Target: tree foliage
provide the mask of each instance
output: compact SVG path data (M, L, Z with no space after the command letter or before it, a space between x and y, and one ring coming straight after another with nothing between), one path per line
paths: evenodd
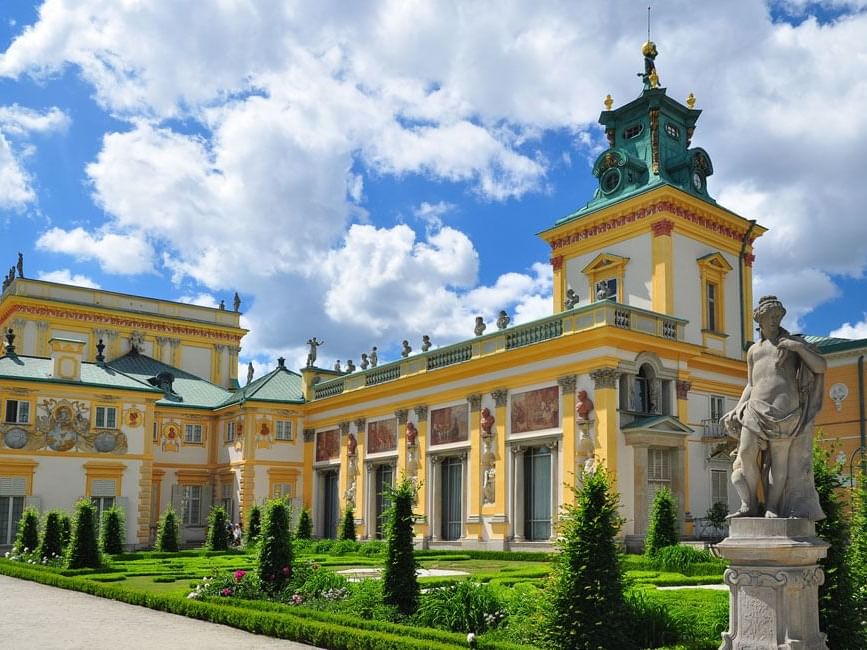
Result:
M863 631L859 620L852 615L855 604L853 583L847 560L849 529L837 491L842 484L840 479L841 465L830 462L831 452L821 446L817 439L813 452L813 470L821 507L827 518L816 523L816 534L830 545L826 557L819 562L825 574L825 581L819 588L820 629L828 635L829 648L863 649Z
M66 557L66 567L70 569L89 568L98 568L102 564L98 545L97 532L96 509L89 499L81 499L76 505L74 517L72 523L72 534Z
M35 552L39 544L39 513L34 507L29 507L24 510L18 523L14 545L14 553L30 552Z
M339 540L357 541L354 517L354 510L353 506L348 504L344 513L341 530L339 536Z
M102 518L100 530L100 546L103 552L109 554L115 554L123 552L124 541L125 537L125 518L123 509L117 506L114 506L105 510L102 514Z
M403 614L412 614L418 609L419 589L416 573L417 565L414 554L413 533L413 516L412 507L415 500L416 488L414 483L407 478L403 478L397 486L389 490L388 497L391 503L386 515L386 559L383 575L383 595L385 603L396 607Z
M246 544L250 546L254 545L258 540L261 532L261 510L258 505L253 505L250 511L246 533Z
M224 551L228 549L229 545L229 533L227 529L228 516L225 509L222 506L216 505L211 507L208 518L208 527L206 539L206 548L213 551Z
M50 558L63 555L64 548L62 522L61 518L65 514L54 509L46 514L42 537L39 546L39 556L42 558Z
M279 592L292 575L293 561L293 550L290 527L289 507L284 499L273 499L266 504L257 561L261 586L263 590L272 593Z
M662 488L656 494L652 506L648 528L645 540L645 555L652 557L662 548L677 545L679 541L679 527L676 504L672 495L668 488Z
M177 552L179 549L179 533L177 515L173 508L169 505L163 513L159 523L155 545L156 550L164 552Z
M59 517L61 532L61 540L63 548L66 549L71 541L71 517L65 512L60 512Z
M867 475L862 473L858 478L857 488L854 492L852 506L851 533L848 561L855 590L854 596L856 611L855 619L861 625L863 639L862 644L867 645Z
M305 506L300 513L297 527L296 536L297 539L304 539L308 540L312 538L312 522L309 510Z
M548 586L544 633L549 645L560 650L595 650L601 648L631 649L635 647L627 632L627 608L616 537L621 525L618 509L619 496L612 491L607 474L603 468L584 474L583 486L575 489L576 505L566 504L560 516L559 554Z

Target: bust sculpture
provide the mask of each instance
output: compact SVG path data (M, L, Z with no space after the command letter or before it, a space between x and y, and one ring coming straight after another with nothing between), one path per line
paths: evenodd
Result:
M505 310L500 310L499 314L496 322L498 329L502 330L507 328L511 321L511 319L508 314Z
M377 347L373 346L368 356L371 367L376 367L378 364L378 358Z
M402 340L402 345L401 356L406 359L410 354L412 350L408 340Z
M492 429L495 423L495 418L491 413L489 408L486 407L481 410L480 423L481 431L483 436L492 436Z
M826 361L804 338L791 334L779 325L787 311L775 296L761 297L753 319L759 324L760 340L750 347L747 355L748 381L737 406L721 419L729 435L739 441L733 466L732 481L741 500L741 507L729 517L761 516L762 512L758 499L760 483L765 497L764 517L805 518L815 522L824 518L815 487L812 466L812 424L821 406Z
M579 422L586 422L590 420L590 414L594 409L594 404L589 398L586 390L579 390L577 394L576 407L576 420Z
M413 422L407 422L405 432L405 436L407 444L411 447L415 446L417 441L418 432L417 428Z
M475 319L475 323L474 332L476 336L481 336L486 328L486 325L482 316L477 316Z
M366 370L369 366L370 364L367 353L361 353L361 357L360 366L362 370Z
M565 300L565 309L569 310L575 307L578 303L580 299L578 295L572 288L567 289Z
M431 340L429 335L423 335L422 339L421 350L423 352L427 352L431 348L432 344Z

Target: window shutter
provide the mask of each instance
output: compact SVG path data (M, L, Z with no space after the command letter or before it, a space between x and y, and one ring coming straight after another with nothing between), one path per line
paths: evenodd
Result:
M116 479L96 479L92 481L91 488L91 496L98 497L114 497L116 493Z
M0 477L0 496L24 496L26 492L26 482L24 478L20 477Z
M41 497L37 496L30 496L25 498L25 508L33 507L39 511L42 509L41 504Z

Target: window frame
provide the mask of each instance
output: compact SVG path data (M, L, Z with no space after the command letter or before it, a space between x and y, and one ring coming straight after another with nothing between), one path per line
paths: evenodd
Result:
M630 258L610 253L601 253L582 269L582 273L586 278L588 285L588 293L592 303L601 302L596 298L597 286L600 282L615 282L615 291L613 296L609 295L605 300L624 304L625 267L629 263Z
M4 423L9 424L27 425L31 424L30 415L32 412L32 405L30 400L21 400L12 398L5 400L4 411ZM15 414L14 419L9 419L9 409L14 404L15 406ZM23 420L21 416L23 404L25 415Z
M116 406L102 405L95 405L94 410L94 429L111 429L113 430L118 428L118 409ZM109 426L109 414L112 414L113 424ZM100 414L102 411L102 422L100 425Z
M224 433L224 443L232 443L235 441L236 431L236 424L235 420L229 420L225 422Z
M182 526L195 527L202 525L202 519L203 485L199 484L181 484L182 515ZM197 503L197 517L193 521L193 503ZM193 495L197 490L197 496Z
M726 276L733 268L721 253L716 252L697 259L699 270L701 294L701 322L702 332L719 337L725 337L726 327L726 295L725 286ZM713 299L713 314L711 314L711 298L709 288L712 284L715 288ZM713 315L713 322L710 321Z
M730 482L729 473L725 468L711 468L709 477L710 481L710 504L712 508L717 503L722 503L728 508L729 499L728 494L728 486ZM715 498L714 493L720 487L724 488L721 495L718 494L717 497L722 496L722 498ZM721 486L717 484L719 474L723 475Z
M205 429L203 424L199 423L184 423L183 444L186 445L194 445L199 446L204 444L205 438ZM196 439L196 434L190 435L190 431L195 432L197 428L198 432L198 439Z
M290 442L294 440L294 429L292 425L292 421L288 419L284 420L274 420L274 439L277 441L286 442Z

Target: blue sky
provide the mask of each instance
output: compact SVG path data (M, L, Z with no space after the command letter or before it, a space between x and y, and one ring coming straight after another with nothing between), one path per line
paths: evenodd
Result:
M595 185L589 169L604 140L595 122L607 92L620 104L638 95L646 5L626 0L606 2L368 2L272 3L172 1L141 3L106 0L49 0L0 4L0 268L25 253L25 275L98 286L111 290L213 305L239 291L248 334L241 359L269 365L279 353L300 364L308 337L324 339L323 360L354 358L374 344L392 358L405 337L416 346L425 332L439 344L470 336L476 313L491 321L506 308L519 323L551 312L548 249L534 234L589 200ZM757 245L755 294L777 293L790 308L789 326L808 333L867 337L867 221L865 217L867 156L866 3L861 0L705 3L653 2L659 74L670 95L681 100L693 91L703 112L694 141L715 160L709 189L721 204L772 229Z

